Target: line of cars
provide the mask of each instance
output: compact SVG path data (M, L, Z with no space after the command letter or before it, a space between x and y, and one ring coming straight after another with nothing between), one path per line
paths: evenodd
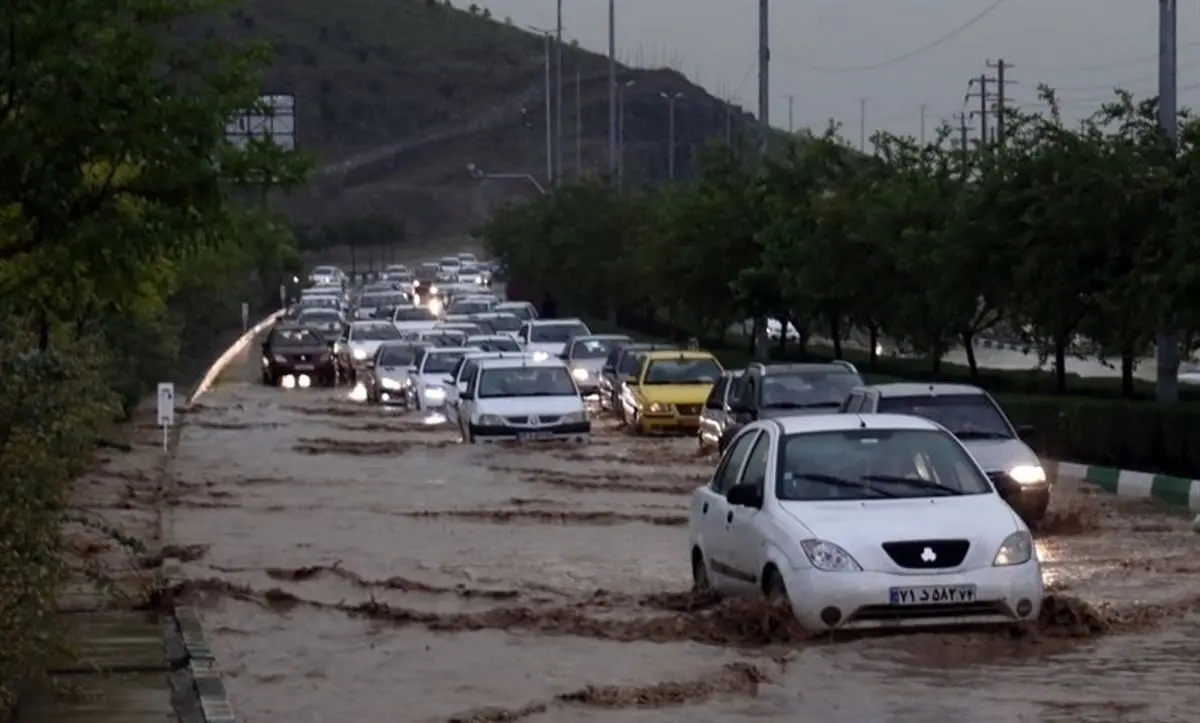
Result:
M798 620L809 630L985 624L1029 625L1038 619L1044 594L1040 566L1028 524L1043 517L1050 499L1050 484L1036 454L1021 440L1033 430L1014 427L992 397L978 387L946 384L867 384L855 367L846 362L811 364L751 364L741 370L725 370L708 352L615 339L600 363L595 348L572 362L574 344L565 356L606 410L636 434L670 431L696 435L701 454L716 450L722 454L712 479L693 494L689 517L690 563L695 587L736 596L763 596L785 600Z

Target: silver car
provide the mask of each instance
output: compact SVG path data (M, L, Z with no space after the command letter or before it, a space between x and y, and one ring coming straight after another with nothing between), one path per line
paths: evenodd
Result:
M376 349L369 372L363 380L366 388L368 401L379 404L408 406L408 391L406 387L410 368L419 353L425 346L419 343L403 342L385 342Z
M561 356L567 363L571 373L583 396L595 395L599 393L599 378L606 359L615 346L631 344L631 339L624 335L614 335L595 334L574 337L569 340Z
M743 370L727 370L713 386L701 412L697 434L700 453L705 454L719 449L720 440L727 426L729 411L729 400L737 394L739 380L743 375Z

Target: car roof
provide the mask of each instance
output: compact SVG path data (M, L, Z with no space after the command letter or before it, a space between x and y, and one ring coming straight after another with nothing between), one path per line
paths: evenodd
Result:
M774 363L770 364L753 363L746 370L752 369L768 375L785 375L791 373L826 371L858 372L851 363L838 360L827 362Z
M464 315L471 319L479 319L484 320L502 318L509 318L520 319L516 315L504 312L491 311L489 312L478 312Z
M455 353L460 354L464 354L479 350L466 347L428 347L427 351L430 354Z
M466 354L465 357L473 359L508 358L528 358L532 359L532 355L519 351L500 351L482 350L474 349Z
M555 357L543 358L532 356L519 356L510 352L510 356L490 359L482 359L479 364L480 369L527 368L566 368L564 361Z
M915 416L895 414L831 414L814 415L791 415L773 418L769 423L778 423L786 434L799 434L862 429L891 430L919 430L940 431L941 427L930 420Z
M524 308L533 306L532 302L507 300L508 301L502 301L496 305L499 307L508 307L513 308L520 307Z
M389 326L393 326L391 321L383 319L359 319L351 322L351 328L360 327Z
M539 318L524 322L531 325L576 325L583 324L582 320L578 318L553 318L549 319L543 318Z
M589 334L572 337L569 341L573 342L599 340L610 340L615 341L628 340L630 337L618 334Z
M663 360L698 360L711 359L715 360L715 356L709 352L701 350L692 350L678 349L676 350L654 350L645 352L644 357L650 361Z
M941 395L970 395L983 396L987 394L982 388L971 385L948 383L887 383L862 387L864 389L877 392L881 397L889 398L902 397L925 397Z
M467 340L485 341L514 341L511 336L503 334L479 334L475 335L468 335Z

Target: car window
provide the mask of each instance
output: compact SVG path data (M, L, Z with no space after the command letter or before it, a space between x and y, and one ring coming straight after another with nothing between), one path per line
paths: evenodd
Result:
M457 379L466 362L466 358L460 358L456 363L453 368L449 371L447 375L453 378Z
M768 434L762 433L758 437L750 451L745 465L739 479L739 484L753 484L761 494L765 486L770 438Z
M961 439L972 439L989 438L1004 439L1014 437L1011 428L989 395L981 394L940 394L934 395L895 397L887 397L880 400L878 412L886 413L907 414L927 418L940 424Z
M727 451L713 479L711 485L714 492L723 496L733 487L739 477L740 471L753 443L760 433L756 430L738 437Z
M469 399L474 398L476 389L476 382L478 378L478 371L477 367L473 367L469 371L464 380L460 380L460 382L465 382L466 386L461 398Z
M748 408L757 408L757 403L756 395L757 381L756 377L749 377L744 380L740 387L737 405Z
M647 365L642 378L642 384L651 385L712 384L721 377L723 371L716 359L706 358L654 359Z
M609 372L614 371L616 367L616 363L623 354L624 350L622 347L618 346L610 350L606 357L602 367L602 371Z
M456 376L456 380L461 381L472 376L477 366L476 362L464 359L461 368Z
M705 404L706 408L711 409L719 410L723 408L724 393L729 383L729 377L723 375L714 385L710 392Z
M793 372L789 371L771 373L760 379L761 389L761 406L765 408L818 407L840 408L847 394L863 382L857 374L840 369L832 371L826 370Z

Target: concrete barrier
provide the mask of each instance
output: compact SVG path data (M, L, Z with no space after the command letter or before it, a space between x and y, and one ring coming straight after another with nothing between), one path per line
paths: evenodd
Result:
M234 342L209 368L193 391L187 402L189 406L195 403L199 397L208 391L216 380L234 358L239 354L260 334L267 328L273 324L284 314L282 309L269 315L264 319L253 326Z

